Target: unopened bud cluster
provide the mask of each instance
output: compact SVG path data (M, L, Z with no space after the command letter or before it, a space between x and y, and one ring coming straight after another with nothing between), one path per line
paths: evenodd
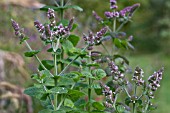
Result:
M21 39L25 37L25 35L21 32L23 32L20 28L18 23L12 19L11 19L13 30L14 28L15 34L15 35L19 37Z
M129 17L130 16L131 17L136 9L141 5L138 3L136 4L135 4L131 6L129 6L123 9L119 12L120 16L124 17L124 15L125 17L127 13Z
M112 19L122 17L129 16L127 17L132 17L135 10L139 7L141 6L139 5L141 4L137 3L131 6L126 7L123 9L119 11L118 11L114 9L117 9L118 8L117 3L117 1L115 0L110 0L110 8L113 9L115 10L114 11L107 11L103 14L107 17L105 18ZM93 11L93 15L96 19L98 21L103 21L103 20L100 16L99 17L95 11Z
M47 13L47 17L48 17L51 23L50 22L50 26L55 26L56 24L55 15L54 10L49 8Z
M98 32L94 35L93 32L90 31L87 37L84 33L83 37L84 41L86 41L89 45L91 48L89 49L92 49L92 46L96 44L100 43L101 40L104 35L107 31L107 28L105 27L103 28Z
M143 76L144 78L143 73L144 73L142 69L138 67L136 67L135 72L133 76L132 81L134 81L138 87L139 86L140 86L144 84Z
M115 4L117 4L117 1L115 0L110 0L110 9L117 9L119 7Z

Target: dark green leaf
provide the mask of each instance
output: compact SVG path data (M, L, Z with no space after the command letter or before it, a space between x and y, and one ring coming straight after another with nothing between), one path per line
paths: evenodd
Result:
M129 105L132 101L131 102L131 97L130 99L129 97L125 99L125 103L128 107Z
M40 112L37 113L52 113L52 110L48 109L43 109L45 110L41 110Z
M54 64L52 60L43 60L41 61L42 63L46 68L46 69L51 70L54 66ZM39 66L39 70L43 70L42 66L40 64Z
M84 107L86 105L86 101L84 99L80 99L73 104L77 107Z
M69 90L68 94L70 98L72 101L76 101L80 98L85 95L83 92L76 90Z
M27 57L32 57L40 52L40 50L31 50L33 51L28 51L23 54Z
M104 70L100 69L96 69L92 71L93 76L98 80L100 80L106 76L106 74Z
M84 75L85 77L95 79L95 78L90 72L86 71L83 71L81 72L83 77Z
M93 102L92 105L95 109L100 110L100 111L105 109L104 105L102 103L98 102Z
M68 90L66 88L62 87L55 87L49 90L51 91L49 92L59 94L64 94L68 92Z
M80 39L78 36L74 35L70 35L68 38L69 41L71 41L74 47L77 45Z
M74 80L73 79L68 77L69 76L61 76L58 80L58 85L60 86L73 85L74 84Z
M34 87L30 87L24 90L24 93L30 96L34 97L38 99L42 99L41 98L44 93L44 91L43 87L38 87L32 86Z

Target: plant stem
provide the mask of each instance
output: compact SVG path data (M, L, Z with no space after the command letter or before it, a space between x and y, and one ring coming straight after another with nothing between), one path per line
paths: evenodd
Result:
M113 105L115 112L117 113L116 104L117 99L118 95L117 93L115 96L115 97Z
M126 85L123 85L123 89L124 89L128 97L131 98L131 97L125 86Z
M62 21L64 17L64 10L62 8L60 11L60 21ZM60 7L63 7L64 5L64 0L60 0ZM63 50L64 51L62 47L60 48L62 49L61 58L62 59L64 58L64 54ZM64 68L64 63L61 63L61 70L65 69Z
M37 55L34 55L34 56L38 61L44 70L47 70L45 66L43 65L41 61ZM32 50L32 49L26 40L24 41L27 47L31 52Z
M130 20L128 19L122 23L118 28L116 31L117 32Z
M136 102L133 102L133 113L136 113ZM137 85L135 84L134 91L134 95L136 99L136 97ZM136 101L136 100L135 99L135 101Z
M58 71L57 60L57 56L56 52L59 46L60 38L58 39L57 40L56 46L54 42L52 43L53 47L54 55L54 64L55 76L58 76ZM57 103L58 99L58 94L55 94L54 97L54 103L55 109L53 110L57 110L57 105L58 101ZM58 77L54 78L55 86L56 88L58 83L58 78L56 78ZM55 45L55 46L54 47L54 45Z
M65 68L60 72L59 76L64 73L69 66L80 56L78 54ZM87 45L81 52L85 51L89 45Z
M117 31L116 30L116 18L114 18L113 25L113 32Z
M60 109L60 108L64 101L66 97L66 95L65 95L60 102L57 108L57 110ZM75 84L73 84L70 89L72 90L74 88Z
M50 96L48 94L49 101L50 99L51 104L55 110L55 108L54 104ZM47 89L45 85L43 85L44 90L47 92Z
M147 113L148 108L150 101L149 97L147 97L147 104L146 104L144 113Z
M102 46L109 56L110 56L110 53L109 52L103 43L101 43Z
M90 77L88 81L89 82L88 85L89 85L88 92L88 101L89 103L88 108L88 112L92 111L91 110L91 91L92 79ZM91 51L89 51L89 63L91 63ZM89 69L90 71L90 66Z

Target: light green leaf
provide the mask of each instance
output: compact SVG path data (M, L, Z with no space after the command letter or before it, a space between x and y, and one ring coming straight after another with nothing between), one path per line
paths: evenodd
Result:
M96 69L92 71L92 75L98 80L100 80L106 76L106 74L104 70L100 69Z

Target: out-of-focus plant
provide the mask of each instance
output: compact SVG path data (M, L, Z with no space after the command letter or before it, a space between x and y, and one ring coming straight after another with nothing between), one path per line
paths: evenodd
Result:
M153 109L150 101L154 93L160 85L160 81L162 77L163 68L148 78L148 85L143 79L143 71L138 66L135 70L132 81L131 81L134 89L132 95L128 90L129 85L131 85L126 76L128 61L125 57L108 50L103 43L105 41L111 40L115 48L129 48L134 48L130 43L133 37L131 36L126 37L126 33L121 31L121 29L126 23L130 21L134 13L141 4L136 4L127 7L119 11L116 9L118 8L116 0L110 0L110 7L111 11L106 11L105 13L106 19L103 19L94 12L92 13L95 17L104 27L100 29L96 34L91 31L87 34L82 34L86 45L84 48L77 48L76 46L80 39L76 34L73 34L74 29L78 26L74 22L74 18L68 20L64 18L64 11L71 8L82 11L83 9L75 5L70 5L70 0L66 1L62 0L59 2L55 2L57 6L46 6L40 9L47 11L48 21L44 24L43 24L37 20L34 24L38 31L41 39L45 46L50 45L50 47L47 51L53 58L53 60L49 59L45 60L40 60L37 54L39 54L41 50L32 50L27 41L29 39L24 33L23 28L22 30L16 21L12 20L12 25L15 31L15 35L20 38L20 44L25 43L29 50L24 53L26 57L35 57L40 64L37 69L37 73L32 75L32 78L38 82L34 86L27 88L24 92L27 94L40 100L45 109L38 113L108 113L116 112L114 113L143 112L147 112ZM106 101L102 103L94 100L91 93L94 92L98 95L104 94ZM99 51L94 51L94 46L101 46L106 50L106 54ZM109 81L106 86L101 80L108 75ZM127 96L119 102L118 96L125 93ZM67 72L66 70L73 65L77 70ZM56 21L55 10L60 13L59 21ZM142 88L141 94L139 97L137 91L138 87ZM120 22L120 26L117 26L116 22ZM106 63L108 66L104 67Z

